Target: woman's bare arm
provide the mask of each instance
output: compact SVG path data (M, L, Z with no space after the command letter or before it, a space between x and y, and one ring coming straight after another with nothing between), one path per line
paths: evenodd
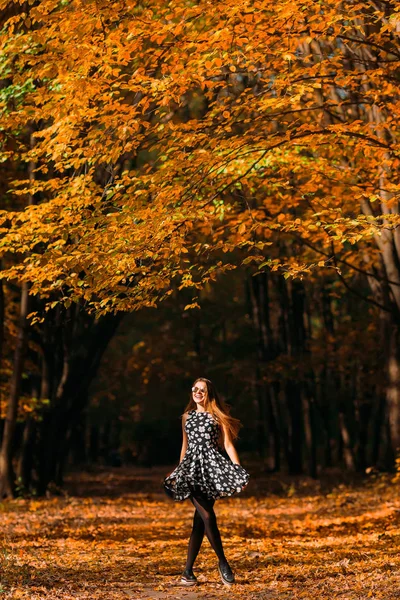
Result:
M188 441L187 434L184 428L188 413L185 413L182 418L182 437L183 435L182 446L180 456L180 462L182 461L187 449L188 445Z
M230 458L231 458L232 462L236 464L240 464L239 456L238 455L235 447L232 441L230 434L225 425L223 425L223 430L224 446L227 453Z
M229 432L223 424L223 430L224 446L226 451L228 455L231 459L234 464L236 464L240 465L240 463L238 455L231 438ZM243 489L247 487L248 483L243 486Z

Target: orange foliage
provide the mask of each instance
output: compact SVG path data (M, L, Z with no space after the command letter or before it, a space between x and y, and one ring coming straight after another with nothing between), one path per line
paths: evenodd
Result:
M205 1L191 3L181 0L172 3L96 0L59 2L44 0L35 4L3 0L2 7L14 11L3 27L1 73L8 83L1 96L3 160L35 162L35 180L19 179L13 183L14 195L34 193L38 204L18 213L0 212L2 227L1 249L27 258L5 270L3 275L32 281L32 293L60 294L53 302L83 299L96 313L152 306L171 292L173 284L195 289L232 266L228 253L240 247L258 268L283 269L288 276L299 276L322 267L338 268L336 256L357 266L365 260L376 260L376 247L390 263L390 247L397 244L399 183L398 178L399 87L398 78L398 7L395 1L345 3L327 0L322 4L312 0L252 1L231 0L214 6ZM35 145L31 149L23 140L28 126L34 128ZM282 237L296 246L289 254ZM22 140L10 151L9 138Z

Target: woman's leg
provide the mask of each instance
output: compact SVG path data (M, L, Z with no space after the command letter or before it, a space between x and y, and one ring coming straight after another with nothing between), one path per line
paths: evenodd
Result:
M205 529L203 520L196 508L193 519L193 526L192 531L189 542L186 565L185 570L191 572L196 558L198 554L204 537Z
M206 535L221 564L226 564L227 562L224 552L221 538L217 523L215 512L213 506L215 501L196 494L189 496L191 501L200 515L203 521Z

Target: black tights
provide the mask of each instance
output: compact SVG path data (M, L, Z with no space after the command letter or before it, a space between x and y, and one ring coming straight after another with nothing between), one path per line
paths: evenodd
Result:
M201 546L205 532L210 543L218 558L220 563L226 563L226 559L223 548L220 533L217 524L216 517L213 506L216 500L211 500L204 497L199 494L188 496L195 507L193 522L193 527L189 542L186 565L186 569L190 571L192 568Z

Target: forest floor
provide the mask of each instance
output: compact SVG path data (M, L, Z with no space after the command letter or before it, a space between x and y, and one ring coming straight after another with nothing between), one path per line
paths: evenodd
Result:
M280 600L292 599L393 600L400 597L400 488L390 475L381 475L365 480L345 481L331 473L316 481L303 477L294 478L258 473L256 468L248 468L253 477L245 491L233 497L217 501L215 507L226 555L236 576L236 583L230 587L224 585L219 578L216 558L206 537L194 568L199 584L190 588L180 585L180 575L184 567L194 508L190 501L173 502L160 489L162 479L172 468L123 468L100 468L68 475L63 496L49 495L46 499L22 498L0 503L0 599L124 600L171 599L194 600L203 599Z

